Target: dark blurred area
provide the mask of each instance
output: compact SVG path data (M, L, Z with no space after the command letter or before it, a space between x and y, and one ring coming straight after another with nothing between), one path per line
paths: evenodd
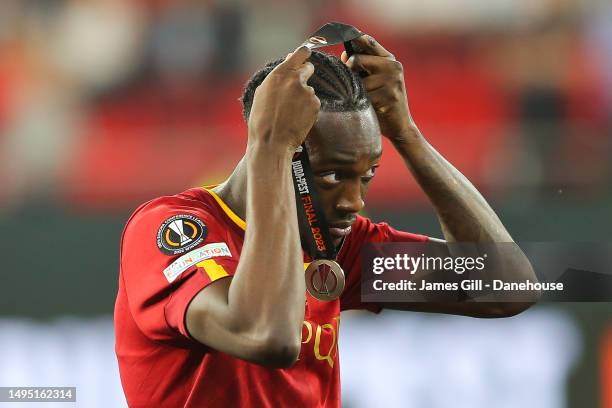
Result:
M608 1L548 0L450 0L442 2L339 0L335 1L107 0L3 0L0 6L0 223L4 281L0 298L0 317L49 321L64 316L92 319L112 313L118 273L118 253L121 230L131 212L141 203L152 198L222 181L243 155L247 134L239 100L244 82L264 62L289 53L319 26L328 21L344 21L377 38L404 66L411 110L422 132L435 147L479 188L497 211L516 241L609 241L612 220L612 6ZM558 403L538 406L612 407L612 342L603 334L612 329L612 309L605 303L555 304L551 307L575 323L584 349L569 373ZM391 146L387 144L382 164L368 196L368 216L410 231L441 236L433 210Z

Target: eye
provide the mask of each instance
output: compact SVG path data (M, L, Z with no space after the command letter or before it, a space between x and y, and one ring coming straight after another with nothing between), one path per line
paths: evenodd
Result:
M319 177L323 180L322 181L328 184L336 184L341 181L340 180L338 174L335 172L328 172L320 174L319 173Z
M376 170L378 166L374 166L369 169L368 170L362 178L363 181L368 182L373 178L376 172Z

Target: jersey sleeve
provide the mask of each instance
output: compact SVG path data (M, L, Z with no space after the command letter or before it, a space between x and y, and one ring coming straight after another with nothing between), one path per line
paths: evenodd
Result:
M190 337L185 325L185 318L188 306L197 293L213 282L234 275L238 261L225 225L204 208L195 207L189 200L172 197L149 203L135 213L126 226L121 244L121 275L126 291L130 311L137 325L144 335L155 341L166 342L195 340Z
M360 217L357 222L359 223L351 239L346 263L351 266L347 277L346 286L341 298L341 310L367 310L374 313L379 313L382 309L382 305L378 303L361 301L361 278L362 274L361 261L361 248L367 243L402 242L425 242L429 239L427 236L398 230L383 222L379 223L375 223L368 219Z
M383 237L382 241L375 241L378 242L426 242L430 239L427 236L398 230L390 226L386 223L380 223L376 225L380 228L378 233Z

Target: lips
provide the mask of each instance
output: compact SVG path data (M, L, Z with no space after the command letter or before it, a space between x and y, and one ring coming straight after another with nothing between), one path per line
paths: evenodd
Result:
M344 228L330 227L329 230L331 235L337 237L344 237L350 234L352 227L350 226L346 228Z
M352 224L354 221L353 222L349 222L330 224L329 231L331 235L337 238L340 238L345 237L349 235L352 229Z

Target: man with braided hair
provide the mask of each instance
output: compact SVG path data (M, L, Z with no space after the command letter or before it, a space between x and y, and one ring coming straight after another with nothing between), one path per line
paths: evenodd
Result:
M363 308L377 313L384 308L458 314L482 317L502 317L519 313L527 304L465 303L362 303L360 296L359 250L366 242L436 242L443 246L448 241L483 242L512 242L511 237L487 203L466 178L432 148L418 130L408 110L402 65L370 36L363 36L354 41L361 51L349 58L345 53L339 58L300 47L284 58L269 63L248 81L242 100L248 127L246 154L226 181L212 188L196 188L174 196L159 198L141 206L128 222L122 239L120 285L115 310L116 348L124 390L131 407L340 407L338 344L340 311ZM375 223L359 215L382 152L381 133L389 138L436 209L447 241L399 231L383 223ZM336 259L348 276L341 298L323 302L306 293L304 267L310 260L301 248L291 164L295 150L305 141L316 186L333 241L339 252ZM532 280L533 272L523 255L512 259L515 273Z
M335 56L321 52L313 51L308 60L315 68L315 72L309 79L307 84L315 90L315 94L321 103L321 110L325 112L354 112L363 111L371 106L365 89L361 80L340 60ZM277 59L268 63L253 75L246 85L242 98L244 119L248 122L256 90L275 67L282 63L284 59Z

